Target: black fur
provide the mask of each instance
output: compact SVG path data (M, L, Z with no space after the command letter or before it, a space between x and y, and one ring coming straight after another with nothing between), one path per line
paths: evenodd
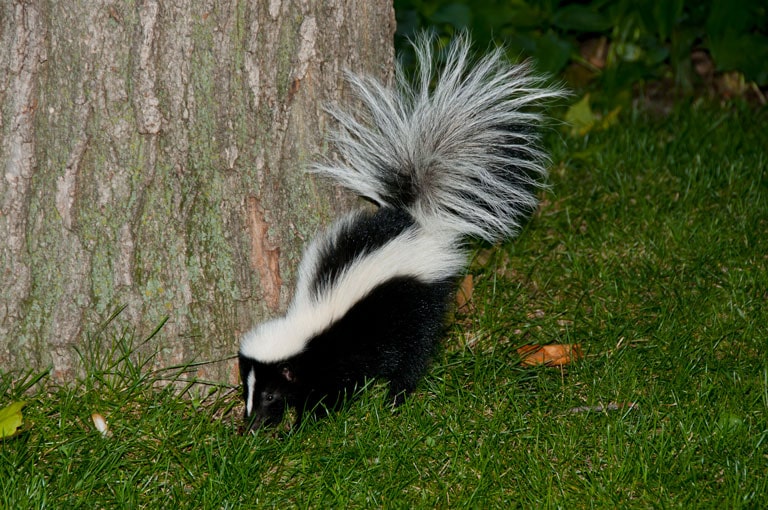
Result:
M444 329L444 319L456 282L452 279L431 283L421 283L416 278L393 278L378 287L327 330L310 340L305 350L289 359L273 363L262 363L240 355L239 363L242 381L246 381L251 368L256 374L254 408L250 416L245 416L252 428L281 421L287 407L297 408L299 422L306 411L322 415L326 409L335 409L368 379L379 378L389 381L389 393L395 404L401 403L405 395L413 390L427 369Z
M351 265L358 257L372 252L379 248L414 224L414 220L407 211L383 206L374 212L366 211L359 211L352 221L341 228L334 239L333 245L326 245L319 255L319 266L316 271L314 280L310 285L315 295L321 294L323 289L332 285L345 268Z

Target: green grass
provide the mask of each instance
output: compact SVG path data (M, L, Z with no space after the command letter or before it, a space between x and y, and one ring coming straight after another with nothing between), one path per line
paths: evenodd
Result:
M0 508L78 508L389 507L573 508L650 507L759 508L768 504L768 134L768 112L716 109L693 105L663 120L627 119L610 130L579 139L558 140L552 188L541 211L518 242L492 252L491 262L476 267L475 310L459 317L429 375L411 399L395 412L388 407L383 386L376 385L343 411L289 433L282 429L241 437L237 432L240 409L236 392L192 398L153 388L158 378L133 351L132 333L109 326L95 333L113 341L114 351L82 348L89 375L71 388L39 387L30 397L27 390L26 431L0 444ZM566 369L520 367L515 349L524 343L579 343L586 356ZM0 406L23 396L34 377L1 379ZM102 438L90 424L92 411L106 415L112 436ZM572 412L576 407L633 403L638 407L600 412Z

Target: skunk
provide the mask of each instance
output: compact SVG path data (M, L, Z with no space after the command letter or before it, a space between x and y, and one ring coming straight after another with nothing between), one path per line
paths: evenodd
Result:
M537 131L543 117L530 109L562 94L560 88L544 86L526 65L509 65L499 48L470 65L469 37L461 34L446 48L443 71L434 70L433 38L424 35L412 43L417 57L417 72L412 86L401 66L396 67L394 89L364 76L347 76L360 106L351 113L340 109L329 111L339 125L331 140L340 160L316 165L311 171L327 176L378 206L375 211L363 210L349 214L308 245L300 263L295 294L285 316L260 324L242 337L239 352L239 368L243 386L246 424L252 429L281 421L287 408L296 408L299 422L307 411L319 416L337 407L368 379L380 378L388 381L390 397L397 406L415 387L426 371L443 332L445 319L458 279L468 264L468 239L475 238L494 243L513 237L537 205L536 190L542 186L547 158L540 146Z

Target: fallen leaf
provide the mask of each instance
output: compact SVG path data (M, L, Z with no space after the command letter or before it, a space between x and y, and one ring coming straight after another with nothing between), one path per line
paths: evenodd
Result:
M0 410L0 438L9 438L17 434L22 425L23 421L22 409L26 404L26 402L21 401L19 402L15 402Z
M592 66L597 69L604 69L606 65L606 58L607 60L609 46L607 37L603 36L598 38L591 38L585 41L580 45L579 52L584 59Z
M476 255L474 261L478 266L482 267L486 267L493 258L495 251L494 249L490 249L486 248L479 251Z
M517 349L518 354L520 355L522 364L528 366L546 365L547 366L564 366L582 357L581 349L579 344L567 345L569 344L552 344L543 346L529 345L523 346Z
M583 98L569 107L565 115L565 120L568 126L570 126L572 136L582 136L588 133L598 120L591 107L589 94L586 94Z
M618 123L618 116L621 110L620 105L604 115L596 113L591 107L589 94L585 94L582 99L570 106L565 115L566 124L570 127L570 132L571 136L583 136L594 130L604 130Z
M715 85L718 92L727 99L735 97L742 97L748 88L747 82L743 74L735 71L730 72L725 72L715 77Z
M467 311L470 307L470 303L472 298L474 285L473 279L473 275L470 274L465 277L461 283L456 296L458 309L461 311Z
M91 417L95 427L100 432L102 436L106 437L106 436L110 435L109 427L104 417L99 413L92 413Z

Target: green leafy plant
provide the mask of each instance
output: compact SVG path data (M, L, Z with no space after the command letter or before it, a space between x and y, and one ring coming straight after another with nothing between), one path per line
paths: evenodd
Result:
M692 54L702 52L717 72L739 72L748 81L763 87L768 86L768 9L765 4L744 0L595 0L583 2L548 0L489 0L479 4L468 0L395 0L399 41L426 27L447 38L459 30L469 29L478 42L502 41L507 44L511 57L532 57L541 71L556 75L573 66L581 70L566 73L575 86L593 84L607 96L614 98L646 80L670 80L678 91L690 91L706 77L704 69L694 69Z

